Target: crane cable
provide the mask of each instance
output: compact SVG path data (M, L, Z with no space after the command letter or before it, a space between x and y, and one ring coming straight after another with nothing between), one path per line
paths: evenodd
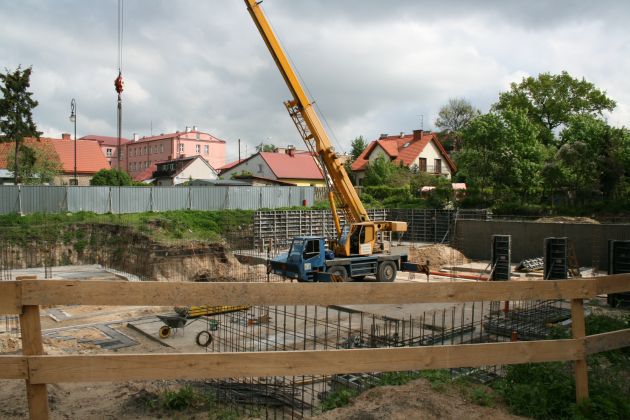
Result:
M121 148L122 126L122 104L121 95L124 89L124 81L122 75L122 56L123 34L123 5L124 0L118 0L118 13L117 17L118 21L118 33L117 31L118 41L117 49L118 57L117 56L118 64L118 75L114 82L115 89L117 93L117 165L117 169L121 170L120 166L121 158Z

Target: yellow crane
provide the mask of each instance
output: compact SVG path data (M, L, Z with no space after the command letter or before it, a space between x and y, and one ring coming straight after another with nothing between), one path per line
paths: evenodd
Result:
M386 236L386 232L404 232L408 229L406 222L388 221L371 221L344 167L337 157L327 133L288 59L270 25L260 5L261 1L245 0L249 12L271 54L291 93L293 98L285 102L285 106L310 152L318 158L323 176L327 183L329 200L337 236L331 247L336 256L347 257L354 255L366 256L389 250L389 241L391 234ZM342 227L337 210L342 211L345 217L346 224Z

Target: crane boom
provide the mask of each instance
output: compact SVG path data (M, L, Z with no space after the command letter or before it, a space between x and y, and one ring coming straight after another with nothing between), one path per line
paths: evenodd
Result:
M374 252L385 248L381 232L405 232L407 228L406 222L372 222L369 217L344 167L337 157L328 135L315 110L314 103L310 101L263 11L260 5L261 1L245 0L249 12L288 87L294 98L284 103L309 151L319 158L320 166L329 191L329 201L338 238L335 245L335 252L339 255L347 256L359 254L370 255ZM343 233L337 211L338 207L344 214L348 231Z
M293 96L293 100L284 102L307 146L312 146L314 152L318 155L323 166L325 178L330 177L331 186L338 197L351 222L366 222L370 220L368 214L359 198L345 169L336 156L329 138L314 108L313 104L309 99L269 23L258 1L252 0L245 0L248 9L259 31L286 83Z

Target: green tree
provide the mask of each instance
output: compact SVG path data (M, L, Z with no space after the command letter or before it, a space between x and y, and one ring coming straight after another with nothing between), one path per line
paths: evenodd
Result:
M2 97L0 100L0 132L3 141L11 142L15 142L15 152L13 158L14 166L13 170L16 184L20 183L22 178L20 168L20 162L29 160L36 152L29 152L25 151L26 155L19 158L22 141L26 137L38 137L41 133L37 131L37 128L33 120L32 111L39 103L32 98L33 93L28 91L30 84L30 78L32 71L31 67L23 70L19 66L13 73L7 69L5 74L0 74L0 90Z
M368 144L367 143L362 136L359 136L354 139L351 143L351 160L353 163L366 148Z
M390 180L398 170L398 166L393 163L388 159L383 156L379 156L379 157L371 161L368 165L365 171L365 176L362 182L362 186L386 186L390 184Z
M526 199L531 199L541 186L541 171L546 153L545 149L538 140L538 127L529 120L524 112L508 110L500 113L490 113L482 115L472 120L462 133L465 146L456 157L460 176L473 188L482 192L496 204L510 203L516 201L521 203Z
M480 111L472 106L470 102L463 98L451 98L446 105L442 106L438 113L438 117L435 121L435 125L442 131L441 139L447 150L457 150L461 149L461 132L470 122L474 118L480 115Z
M276 152L278 149L275 145L271 144L265 144L261 143L255 147L258 153L263 152Z
M114 169L102 169L95 174L90 181L90 185L97 186L127 186L134 185L134 183L130 176L125 172L120 170Z
M493 105L493 110L501 112L512 109L519 109L524 111L530 119L541 127L540 133L541 139L545 145L553 144L556 139L554 135L554 130L568 123L573 116L581 115L602 116L604 111L612 111L616 105L615 101L607 97L605 92L598 89L591 83L584 79L579 80L572 77L564 70L561 74L557 75L546 73L539 74L537 78L531 77L524 78L520 84L512 83L510 91L499 94L499 101Z
M45 145L29 147L21 144L18 156L19 161L17 166L20 168L20 178L22 183L29 184L49 184L54 182L55 178L61 174L62 166L57 155L52 148ZM15 155L11 154L7 158L8 169L12 171L16 171Z
M573 204L583 204L591 199L593 194L600 195L605 199L621 198L625 191L630 170L630 134L627 129L610 127L605 121L588 115L573 116L560 134L561 146L550 161L546 164L543 172L547 184L555 190L566 191Z

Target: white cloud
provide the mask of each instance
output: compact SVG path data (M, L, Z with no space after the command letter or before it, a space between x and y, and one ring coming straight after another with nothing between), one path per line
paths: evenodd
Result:
M431 128L438 110L451 97L465 97L485 112L510 83L529 75L566 70L575 77L585 77L618 102L618 108L609 118L610 123L627 126L630 115L630 34L625 28L630 16L630 3L603 0L599 2L539 1L521 2L456 0L439 4L427 1L332 1L302 2L270 0L263 3L269 18L332 127L338 150L347 150L352 139L360 134L369 140L381 133L409 132L419 127L422 114L425 128ZM237 157L237 138L250 148L270 137L277 145L302 143L282 103L290 95L242 2L138 0L126 3L123 70L127 86L123 98L123 136L146 135L171 131L191 124L228 141L228 157ZM0 20L0 61L8 68L33 65L32 91L40 104L35 113L37 124L44 133L68 132L72 127L68 121L70 98L76 98L79 111L78 134L116 135L116 96L112 82L117 74L116 43L116 5L114 1L98 2L28 0L23 2L4 2Z

